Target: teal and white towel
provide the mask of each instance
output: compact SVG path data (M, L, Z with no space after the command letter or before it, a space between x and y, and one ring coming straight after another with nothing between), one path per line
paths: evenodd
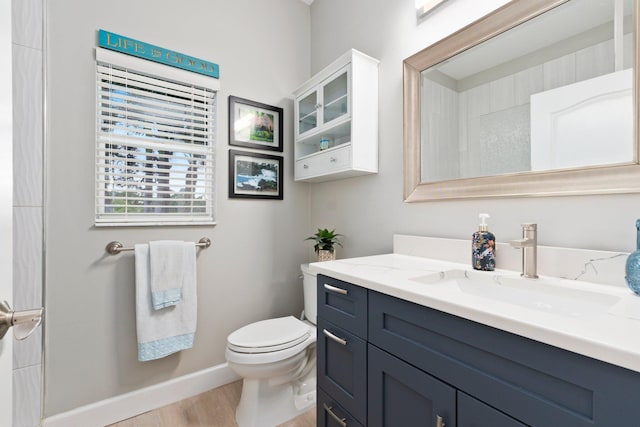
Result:
M197 317L196 266L196 251L194 242L183 242L184 279L182 289L182 298L179 304L155 310L152 304L150 281L151 274L149 248L149 244L136 244L134 248L135 256L136 290L136 309L138 352L138 361L145 361L158 359L193 346Z
M154 309L156 310L171 306L177 305L182 298L182 290L185 272L184 253L184 242L163 240L164 241L153 241L149 243L150 283L152 303Z

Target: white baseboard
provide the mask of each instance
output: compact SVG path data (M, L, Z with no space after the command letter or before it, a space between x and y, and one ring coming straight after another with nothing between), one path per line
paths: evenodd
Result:
M94 426L99 427L111 424L178 401L185 399L240 379L225 363L213 367L164 382L100 401L49 417L42 420L42 427Z

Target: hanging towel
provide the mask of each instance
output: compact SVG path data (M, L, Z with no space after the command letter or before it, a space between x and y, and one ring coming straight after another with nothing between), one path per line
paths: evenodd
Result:
M151 302L149 248L149 244L138 244L134 245L136 284L136 309L138 352L138 361L145 361L158 359L179 351L192 347L196 330L197 312L196 271L196 251L194 242L183 242L184 277L182 291L182 300L179 305L167 307L159 310L154 310Z
M184 246L182 241L167 241L153 241L149 243L150 282L152 303L154 309L156 310L171 306L177 305L180 301L182 297L183 280L185 263L183 262Z

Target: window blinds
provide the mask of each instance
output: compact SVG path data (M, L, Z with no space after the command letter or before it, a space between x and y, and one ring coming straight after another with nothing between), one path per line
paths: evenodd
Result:
M96 224L157 224L212 223L214 219L213 209L214 191L214 153L216 92L210 89L163 79L98 61L97 68Z

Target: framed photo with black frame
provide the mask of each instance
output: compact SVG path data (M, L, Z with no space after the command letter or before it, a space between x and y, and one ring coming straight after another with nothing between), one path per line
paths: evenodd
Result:
M283 157L274 155L253 152L233 150L229 150L229 198L241 198L270 199L283 200Z
M283 109L281 108L229 95L229 144L249 148L282 152L283 150Z

